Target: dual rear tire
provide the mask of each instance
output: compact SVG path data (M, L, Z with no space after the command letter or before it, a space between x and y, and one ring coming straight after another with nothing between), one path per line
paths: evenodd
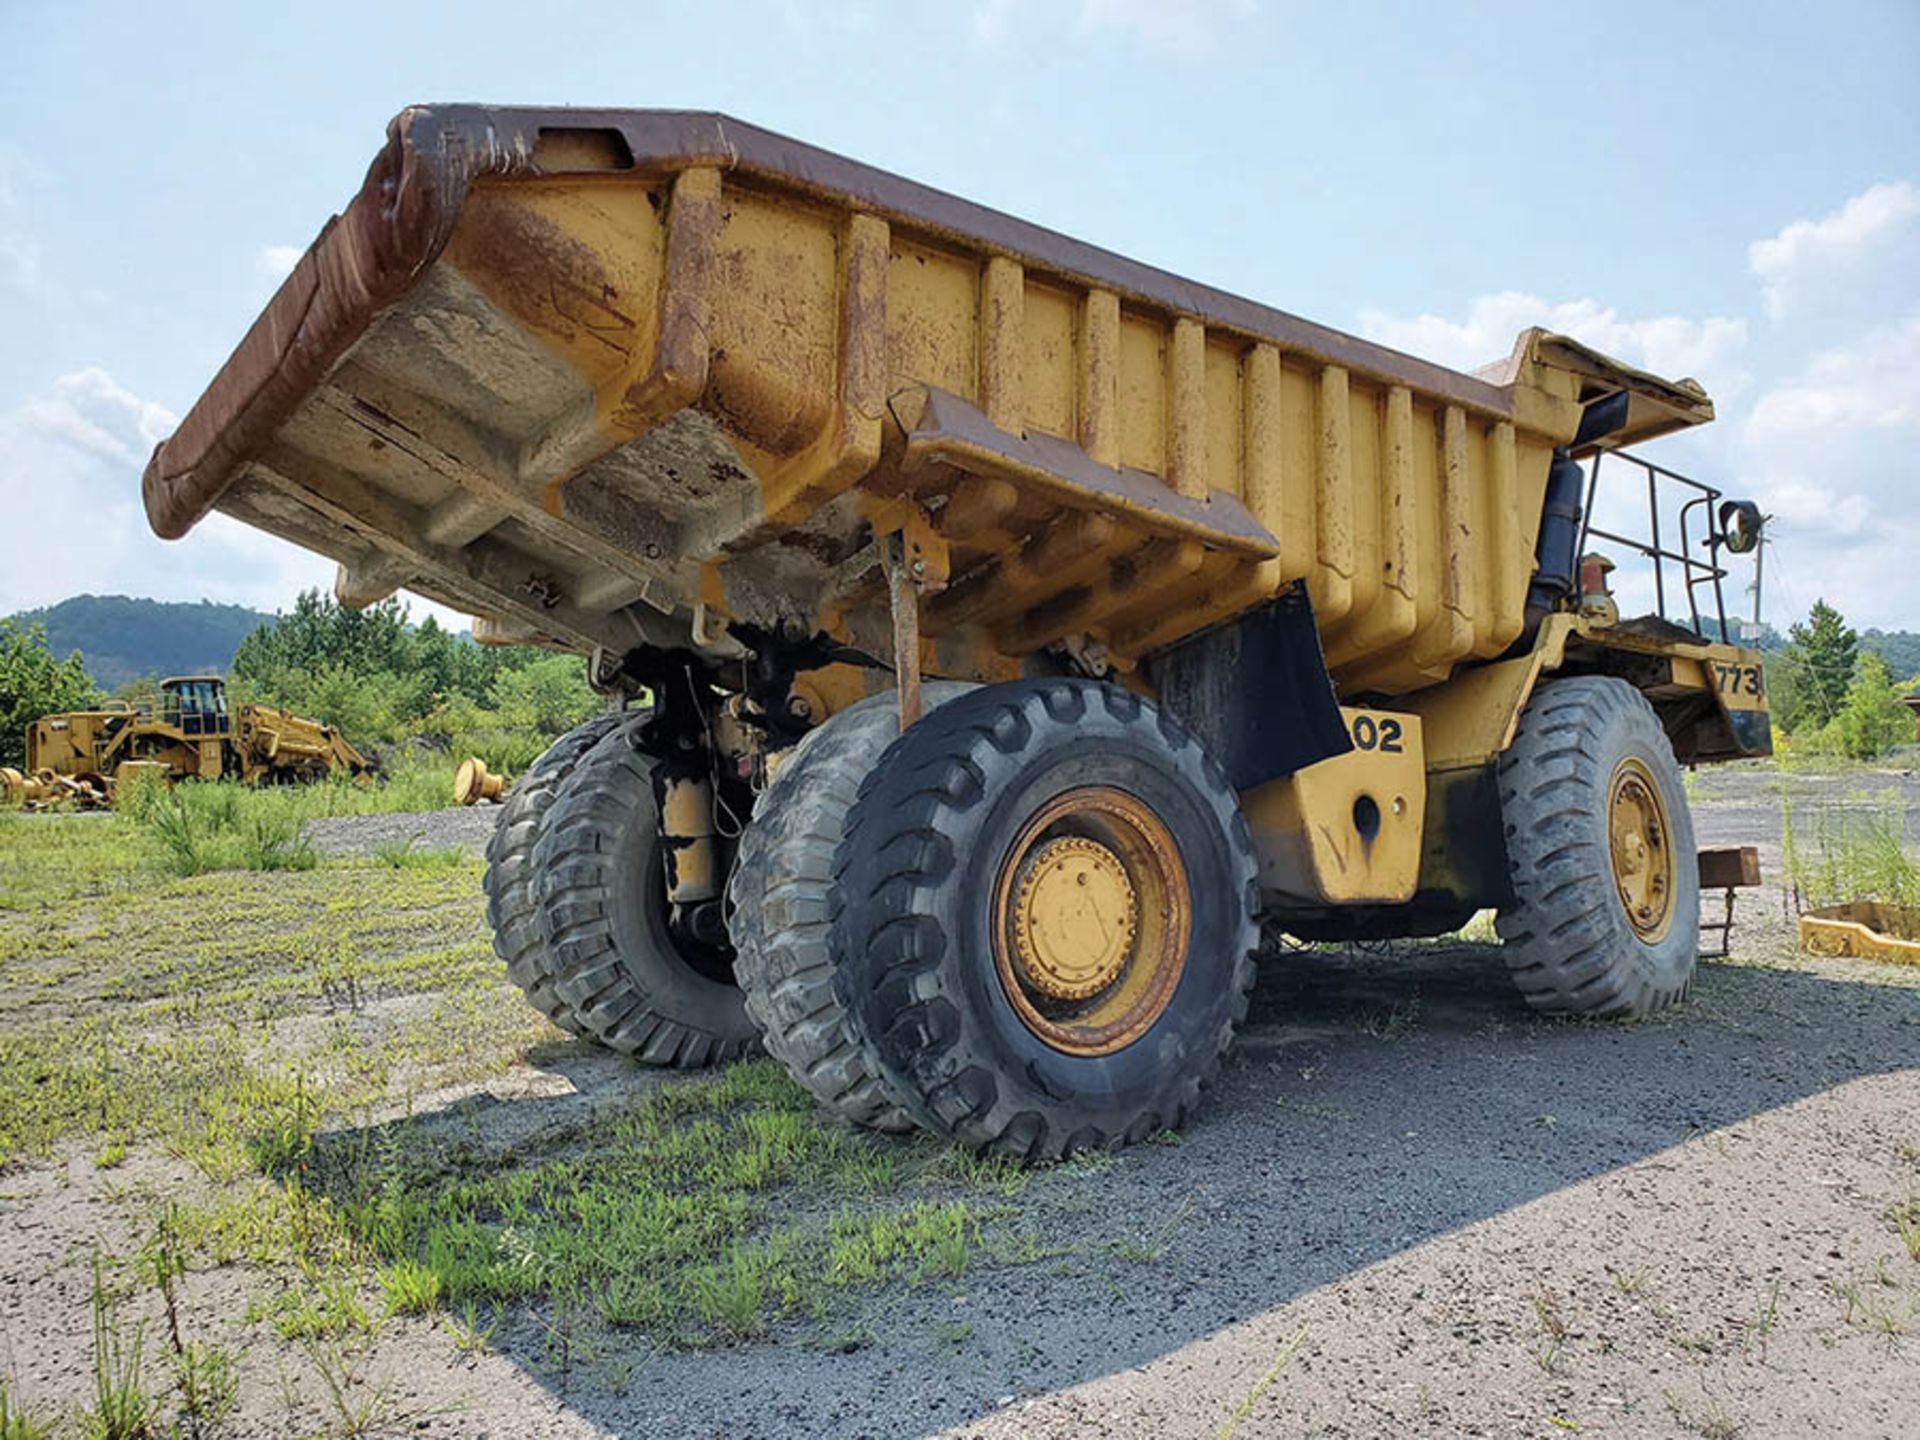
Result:
M689 1067L725 1061L761 1042L822 1104L853 1123L895 1131L918 1125L971 1144L1039 1160L1126 1143L1180 1124L1219 1065L1252 986L1257 896L1252 845L1230 786L1193 737L1147 702L1114 687L1069 678L988 686L928 684L923 718L901 737L892 692L853 705L811 733L781 767L742 839L731 883L730 953L687 945L667 928L653 761L632 747L629 722L596 722L557 743L517 786L489 852L488 887L498 950L532 1003L563 1028L655 1064Z

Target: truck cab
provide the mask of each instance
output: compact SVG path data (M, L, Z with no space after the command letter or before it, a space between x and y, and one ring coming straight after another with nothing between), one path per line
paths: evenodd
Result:
M176 728L185 736L197 738L224 738L230 733L231 725L223 678L217 676L170 676L161 682L161 716L163 723Z

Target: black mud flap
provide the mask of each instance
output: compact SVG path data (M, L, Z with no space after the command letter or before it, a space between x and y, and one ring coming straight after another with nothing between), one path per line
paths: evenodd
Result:
M1274 600L1230 622L1180 642L1149 660L1149 674L1158 689L1160 703L1200 739L1210 755L1224 767L1231 787L1242 792L1353 748L1324 658L1311 604L1303 584L1297 582Z
M1743 757L1763 757L1773 754L1770 711L1766 709L1739 709L1728 705L1724 697L1717 697L1720 701L1721 714L1735 749Z

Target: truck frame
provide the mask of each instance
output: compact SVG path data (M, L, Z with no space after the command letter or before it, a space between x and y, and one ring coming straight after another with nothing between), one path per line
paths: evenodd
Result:
M828 1107L882 1129L915 1125L1034 1159L1135 1140L1186 1115L1243 1015L1262 923L1311 939L1444 933L1491 907L1521 993L1548 1012L1639 1017L1686 994L1696 959L1701 887L1679 766L1769 753L1760 656L1728 641L1721 581L1758 538L1757 510L1651 466L1647 539L1593 527L1600 457L1713 418L1708 395L1537 329L1473 376L1415 359L716 114L446 107L401 113L355 200L324 229L143 478L155 532L177 538L213 508L338 560L341 602L366 605L405 587L474 615L476 637L579 652L611 712L563 739L514 787L488 856L495 945L531 1001L559 1025L657 1064L706 1065L764 1044ZM1655 612L1623 620L1596 540L1652 563Z

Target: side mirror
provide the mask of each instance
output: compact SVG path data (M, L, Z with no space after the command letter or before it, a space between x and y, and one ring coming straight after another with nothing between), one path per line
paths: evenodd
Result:
M1754 551L1760 543L1765 519L1755 502L1744 500L1725 500L1719 507L1720 542L1730 554L1745 554Z

